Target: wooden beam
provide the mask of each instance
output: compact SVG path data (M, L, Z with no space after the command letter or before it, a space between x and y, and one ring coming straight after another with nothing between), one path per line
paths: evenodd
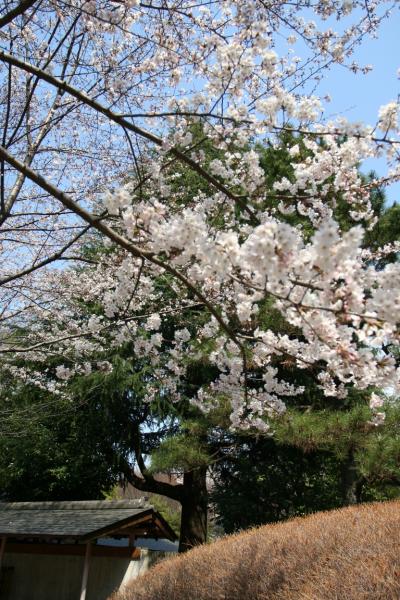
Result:
M158 528L161 534L159 537L164 537L168 539L172 536L171 535L170 532L166 529L163 522L156 516L154 518L154 522L155 524Z
M91 532L90 534L81 537L84 542L105 536L120 535L129 535L129 528L132 532L138 526L142 526L148 523L152 523L153 517L153 513L152 509L148 509L147 514L136 516L131 516L123 520Z
M137 518L133 521L129 523L122 524L117 528L120 530L125 530L130 528L135 529L138 525L142 525L153 521L153 514L150 513L142 517Z
M2 536L0 546L0 578L1 576L1 570L2 562L5 550L6 540L7 539L6 536Z
M131 535L132 534L136 537L153 537L153 533L159 537L163 537L157 529L155 529L148 527L144 527L142 528L136 528L131 531ZM126 536L127 531L123 529L123 531L114 533L115 536L121 535L122 536Z
M6 547L7 553L30 554L55 555L68 556L84 556L86 552L86 545L81 544L29 543L14 543L8 542ZM91 557L104 557L136 560L140 560L140 549L135 547L120 547L101 545L93 545L91 549Z
M86 549L84 562L84 566L82 578L81 589L80 600L85 600L86 598L87 587L89 570L89 566L91 550L91 542L87 542L86 545Z

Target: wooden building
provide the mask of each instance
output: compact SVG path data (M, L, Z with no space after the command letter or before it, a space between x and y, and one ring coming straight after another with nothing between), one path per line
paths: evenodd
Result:
M136 539L175 540L176 536L166 521L143 499L116 501L44 502L0 503L0 600L106 600L110 594L146 570L157 557L157 552L139 549Z

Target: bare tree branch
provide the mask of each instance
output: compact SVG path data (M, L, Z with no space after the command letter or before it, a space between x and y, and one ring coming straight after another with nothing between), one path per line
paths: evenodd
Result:
M159 147L163 147L163 139L137 126L90 97L84 92L78 90L63 80L61 80L31 64L21 60L4 51L0 51L0 60L13 65L35 75L48 83L69 94L81 102L107 117L111 121L153 143ZM188 165L191 169L199 174L209 183L239 205L249 216L253 222L259 222L252 208L247 205L243 196L239 196L233 193L215 177L204 169L194 160L182 151L176 148L171 148L169 152L182 162Z
M70 241L54 254L39 262L21 271L16 274L11 275L0 280L0 286L27 275L51 263L64 258L64 252L74 245L76 241L86 233L90 229L90 225L88 225L76 235ZM77 257L75 260L82 260Z
M0 157L22 174L58 200L66 207L71 210L89 224L102 233L120 247L125 249L131 254L136 257L145 259L161 268L172 275L177 279L199 299L208 309L226 333L244 353L243 346L235 333L228 324L224 321L219 312L211 303L205 295L182 273L167 263L159 259L151 252L143 249L134 244L116 232L104 223L99 216L94 216L78 204L68 195L63 192L43 177L35 172L29 167L23 164L10 154L4 147L0 146Z
M2 17L0 17L0 28L4 27L10 23L17 17L23 14L37 2L37 0L22 0L17 6Z

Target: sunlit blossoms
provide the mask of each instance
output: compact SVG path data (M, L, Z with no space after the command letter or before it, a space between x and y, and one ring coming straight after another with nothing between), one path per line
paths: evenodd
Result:
M326 397L345 398L350 387L400 390L399 371L394 351L399 335L400 262L377 268L376 258L397 251L390 245L377 251L375 257L363 248L365 233L375 224L370 191L400 179L398 101L383 98L375 126L325 118L325 102L314 89L322 71L334 63L347 65L353 72L366 72L370 67L353 62L353 49L366 35L375 34L389 10L385 3L320 1L307 12L302 4L251 0L210 3L168 2L159 7L132 1L121 4L104 1L64 3L58 0L38 6L30 19L32 7L9 12L7 2L1 11L0 74L2 84L0 117L5 131L0 153L2 169L0 250L2 259L1 272L0 352L6 368L45 385L42 378L14 366L19 357L43 365L49 356L63 360L48 377L48 384L59 390L72 376L110 370L109 352L131 342L135 359L148 362L153 372L145 393L149 402L159 394L180 401L189 357L194 357L215 367L215 379L200 388L189 400L206 412L223 400L230 402L232 426L268 429L267 419L285 411L285 398L302 394L304 389L281 379L276 364L283 363L310 371ZM364 178L359 169L364 159L386 160L387 174L379 178ZM285 172L270 173L263 163L265 150L279 151L286 162ZM292 333L274 333L264 319L267 306L277 311ZM374 425L383 422L378 396L372 396ZM337 211L340 204L353 225L343 228ZM278 51L277 37L288 41L289 48ZM291 51L300 39L303 59Z

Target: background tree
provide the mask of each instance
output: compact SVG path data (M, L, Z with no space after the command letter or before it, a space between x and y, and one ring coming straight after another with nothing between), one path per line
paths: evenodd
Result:
M1 427L0 432L0 494L3 500L16 501L98 499L102 497L102 493L107 490L119 480L118 466L105 439L108 432L100 411L94 406L80 404L69 398L55 396L32 385L17 386L10 380L6 385L2 377L0 400Z
M339 480L340 462L329 452L317 451L306 453L301 449L288 445L278 444L274 438L258 438L232 434L232 447L213 467L213 484L210 498L215 507L217 521L227 533L255 526L321 510L326 510L338 507L341 503Z

